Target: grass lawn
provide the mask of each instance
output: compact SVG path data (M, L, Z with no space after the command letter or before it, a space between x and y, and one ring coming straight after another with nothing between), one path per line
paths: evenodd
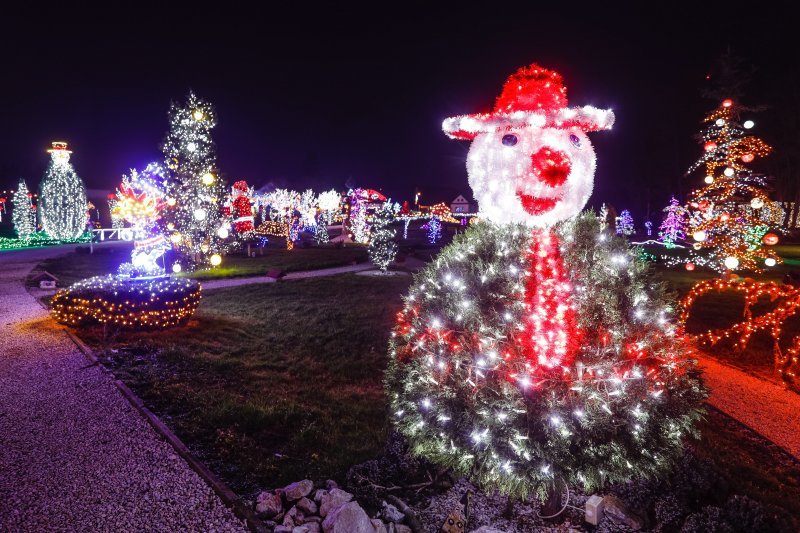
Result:
M132 388L209 465L237 491L246 492L262 487L273 487L304 478L341 480L349 466L379 455L385 443L387 416L382 384L388 337L411 277L373 277L342 275L333 277L207 291L195 318L185 327L158 333L125 334L103 340L100 328L81 332L82 339L103 352L104 363Z
M269 248L264 251L264 256L260 255L250 258L239 255L233 255L225 257L221 266L214 268L183 274L184 276L202 280L235 277L242 277L263 275L270 270L278 269L285 272L313 270L336 267L358 262L364 262L368 260L368 255L366 246L352 245L341 248L326 247L322 248L297 248L292 250Z
M250 258L239 255L225 256L221 267L182 274L200 280L232 277L242 277L263 275L270 270L278 269L285 272L311 270L342 266L357 262L368 261L368 254L365 246L354 245L341 248L328 247L287 250L279 248L267 248L262 255ZM38 266L59 278L63 287L85 278L97 275L103 275L115 272L120 264L130 260L130 247L97 247L94 254L74 252L64 257L45 260Z

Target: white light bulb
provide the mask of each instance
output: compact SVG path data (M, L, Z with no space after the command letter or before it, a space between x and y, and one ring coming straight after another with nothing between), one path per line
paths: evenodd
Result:
M743 127L746 129L750 129L754 126L754 122L751 120L747 120L743 123Z
M210 258L210 262L212 266L218 266L220 265L222 260L220 255L218 254L213 254Z
M193 152L196 151L197 147L196 143L192 142L191 142L187 144L187 149L189 152Z
M706 239L706 232L702 230L700 230L693 233L693 237L696 241L701 242L705 241Z
M198 208L193 211L193 215L196 221L202 221L206 219L207 215L207 213L205 209L202 208Z
M225 239L229 236L229 232L227 228L223 227L222 227L218 229L217 234L221 239Z
M756 197L751 200L750 204L753 209L759 209L763 207L764 203L763 199Z
M716 126L723 126L725 122L724 119L720 118L715 121Z
M180 264L180 263L175 262L172 266L172 270L174 273L178 273L181 272L182 268Z
M730 256L726 258L725 257L724 263L725 267L731 270L736 269L739 265L739 261L736 257Z
M765 259L765 265L769 267L775 266L777 262L776 261L774 258L769 258Z
M714 182L714 177L711 175L707 175L704 179L705 183L710 184Z
M725 176L730 177L734 175L735 171L733 168L729 167L727 167L723 172Z
M199 109L198 109L193 112L193 118L198 121L202 120L204 116L203 112Z

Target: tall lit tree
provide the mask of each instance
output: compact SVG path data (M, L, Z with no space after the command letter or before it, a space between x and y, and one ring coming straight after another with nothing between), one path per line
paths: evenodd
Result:
M394 261L397 251L397 246L394 240L396 231L389 228L389 224L394 220L396 214L400 206L389 199L374 213L368 250L371 261L383 272L387 270L389 265Z
M36 231L35 222L35 212L32 205L29 191L24 180L20 180L19 184L12 198L13 207L12 220L14 228L17 234L18 238L23 239L27 238Z
M162 147L167 171L166 189L167 193L167 207L162 218L163 229L184 259L189 268L210 263L213 255L222 253L225 248L224 240L218 233L226 225L221 208L226 192L225 184L218 174L216 166L215 146L210 131L218 124L213 106L190 92L184 103L171 103L169 114L170 128Z
M369 243L370 227L367 221L367 192L360 187L350 192L351 202L349 216L349 226L353 236L353 240L358 243Z
M666 214L664 219L659 228L659 240L668 248L674 248L676 241L684 240L686 238L685 229L687 214L687 210L681 205L677 199L673 196L670 201L669 205L662 210Z
M85 232L87 224L87 201L84 183L77 174L69 161L71 152L67 147L67 143L61 142L52 142L52 149L48 150L51 155L51 159L39 188L39 200L38 211L41 224L43 229L48 236L54 239L75 239L79 237Z
M687 229L695 242L690 260L696 264L705 265L719 271L741 269L758 271L765 260L779 261L777 254L771 249L764 247L762 240L770 226L764 221L774 217L765 215L761 211L781 209L768 198L766 176L749 169L747 164L770 153L773 149L757 137L746 132L755 124L750 120L740 121L741 112L749 110L728 99L704 119L705 128L699 136L704 152L700 159L689 169L690 173L702 168L705 185L691 193L688 205L689 217Z

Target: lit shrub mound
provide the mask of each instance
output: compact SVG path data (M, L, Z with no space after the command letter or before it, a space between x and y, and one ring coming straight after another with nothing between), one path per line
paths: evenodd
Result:
M93 324L107 324L126 329L162 329L178 325L188 320L195 313L201 298L201 288L199 283L193 280L162 277L146 279L126 279L110 275L89 278L74 284L67 289L59 291L52 299L52 313L59 322L74 326L81 326Z
M390 343L390 358L386 382L396 424L409 440L414 452L485 485L516 496L543 491L557 477L592 491L607 482L658 476L670 470L682 451L682 441L702 414L698 407L705 394L683 342L676 335L661 284L652 284L645 261L639 260L623 239L611 236L594 215L585 214L553 226L550 243L558 243L567 278L557 283L572 290L569 299L560 300L550 318L565 310L563 319L536 318L546 328L532 336L531 307L522 295L530 290L536 268L551 276L541 243L532 239L530 230L522 225L475 224L443 251L434 262L416 276ZM564 357L557 363L537 356L546 339L558 345L558 337L569 328Z

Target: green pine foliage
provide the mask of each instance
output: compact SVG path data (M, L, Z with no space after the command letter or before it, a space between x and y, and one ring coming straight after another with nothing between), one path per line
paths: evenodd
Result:
M495 225L486 221L473 225L415 277L390 343L390 360L385 379L394 421L415 452L484 486L513 496L542 495L557 477L591 492L606 483L666 474L682 452L682 444L702 415L700 403L707 395L672 321L672 308L662 285L652 281L647 263L639 259L623 238L613 236L594 214L588 213L554 226L571 285L581 339L579 352L565 367L545 368L517 354L525 310L524 296L531 230L521 225Z

